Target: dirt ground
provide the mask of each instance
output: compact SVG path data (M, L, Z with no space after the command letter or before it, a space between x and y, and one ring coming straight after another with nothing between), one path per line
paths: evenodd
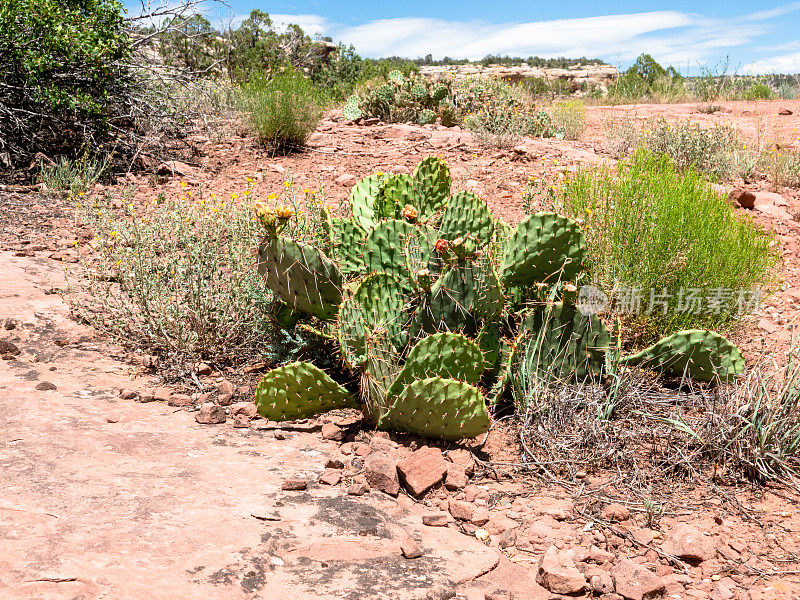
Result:
M201 393L164 386L156 377L149 357L127 353L73 320L58 290L63 288L63 266L75 261L80 250L72 242L86 233L72 221L66 199L27 188L0 185L0 342L5 342L0 375L0 598L418 598L515 599L591 596L612 600L660 597L752 600L800 597L800 519L796 497L790 490L724 486L703 482L671 499L659 521L651 524L643 500L615 490L603 473L590 473L580 485L565 487L539 480L518 467L518 452L511 429L497 426L484 440L442 446L365 431L355 415L345 412L302 423L276 424L252 417L252 387L223 372L200 373ZM466 131L401 125L351 125L332 112L321 123L306 153L270 158L237 133L212 138L199 134L187 139L187 156L173 167L175 176L128 175L107 189L143 200L161 193L180 195L188 183L196 198L242 192L251 177L258 195L280 191L289 176L300 189L325 187L331 205L345 198L354 180L374 171L410 171L424 155L439 154L450 164L456 186L477 191L500 217L514 223L522 217L521 193L529 176L551 177L582 164L613 162L605 132L610 119L656 115L735 124L752 141L766 131L798 146L800 102L722 103L722 111L707 116L694 105L588 107L588 135L579 142L527 139L511 150L480 149ZM749 356L786 349L800 306L798 190L767 190L764 183L747 185L749 190L778 192L756 210L737 209L774 231L782 254L779 289L737 337ZM398 495L391 478L397 464L420 477L443 469L431 490L414 497L412 475L405 475ZM215 411L197 406L210 397Z

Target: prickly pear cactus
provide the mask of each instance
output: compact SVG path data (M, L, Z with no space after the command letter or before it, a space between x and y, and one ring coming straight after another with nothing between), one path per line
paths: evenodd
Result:
M695 329L691 329L678 332L661 340L652 346L636 354L619 359L621 364L644 366L662 371L675 376L687 375L696 380L709 381L717 379L726 380L742 373L744 366L744 358L739 348L724 337L712 331Z
M445 378L434 377L416 381L405 387L395 398L390 408L378 423L379 429L391 429L439 439L452 440L475 437L489 430L490 422L484 398L476 388L467 383Z
M343 116L346 120L353 121L360 119L363 115L360 106L361 100L358 95L352 94L343 107Z
M337 408L360 407L359 401L323 371L310 363L296 362L272 370L265 374L256 391L255 399L259 414L272 421L282 421L306 418Z
M385 218L393 218L399 215L403 207L407 205L415 206L413 180L410 175L404 174L398 174L388 177L383 187L383 191L384 201L387 207L386 213L391 212L393 214L386 214Z
M391 82L397 85L401 85L405 83L405 77L400 70L393 70L388 73L387 79Z
M265 276L267 286L293 309L313 315L324 320L334 318L342 298L343 276L336 264L314 248L287 238L266 236L259 249L259 273Z
M369 231L365 241L365 263L369 272L385 272L395 276L402 282L410 281L410 276L408 272L405 253L406 241L416 230L415 226L403 220L390 219L382 221Z
M379 212L382 193L382 189L385 179L385 175L377 173L366 177L357 182L353 188L350 195L349 201L353 216L354 221L366 230L370 229L377 223L380 218Z
M578 224L570 219L554 213L540 212L530 216L521 222L507 242L502 262L501 279L504 285L530 285L541 282L553 284L560 280L571 281L583 272L587 249L585 237Z
M434 86L431 92L431 98L434 102L438 103L445 99L449 93L449 89L446 84L439 83Z
M476 343L461 335L450 333L440 333L423 338L413 346L399 374L388 390L389 397L399 394L405 386L416 380L436 376L477 384L484 369L482 352Z
M333 257L337 262L343 277L351 277L363 273L366 269L364 258L364 244L366 236L366 231L356 223L348 219L339 218L333 219L331 235L333 244Z
M475 195L469 192L462 191L452 196L449 200L443 214L440 227L441 237L451 242L457 238L472 235L479 243L480 248L489 242L494 232L494 219L486 203Z
M415 196L416 202L415 206L419 212L419 220L424 222L431 218L436 212L442 208L450 195L451 179L450 171L445 162L437 157L426 157L416 167L413 174Z
M417 124L422 125L433 124L436 120L436 114L433 110L429 109L424 109L419 112L417 119Z

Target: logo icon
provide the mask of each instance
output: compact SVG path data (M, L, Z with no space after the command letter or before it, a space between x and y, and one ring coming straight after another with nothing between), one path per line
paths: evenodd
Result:
M591 285L585 285L580 288L576 304L579 311L585 316L593 315L601 312L608 305L608 297L603 291L596 287Z

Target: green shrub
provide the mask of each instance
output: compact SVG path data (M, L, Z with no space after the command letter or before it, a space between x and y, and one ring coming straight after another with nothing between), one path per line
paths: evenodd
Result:
M756 100L771 99L774 95L772 89L764 83L756 82L751 85L749 89L745 93L745 98L748 100Z
M0 154L6 152L21 162L36 152L69 152L103 135L106 129L108 113L114 98L114 92L129 76L124 64L130 53L130 42L122 17L122 4L115 0L4 0L0 5Z
M678 310L678 294L680 290L752 290L771 282L771 270L777 260L770 246L773 237L750 220L737 217L727 199L711 189L706 179L693 169L679 170L665 157L659 157L640 149L628 162L621 162L615 168L607 167L580 170L567 177L559 200L565 213L583 219L588 241L591 279L605 290L613 290L623 286L641 289L647 305L650 289L660 293L664 288L671 296L666 314L654 313L642 317L656 333L699 326L713 328L724 325L737 315L735 298L730 307L715 313L685 313Z
M557 131L563 134L564 139L573 140L579 139L582 135L586 126L586 113L584 104L580 101L567 101L554 104L552 113L552 122Z
M94 157L85 152L80 158L73 160L64 156L60 157L51 164L40 164L38 180L45 185L49 191L56 191L67 192L73 196L87 191L89 187L98 182L108 167L107 160Z
M255 75L239 89L238 102L244 121L258 142L275 152L284 152L301 149L319 122L323 113L315 86L301 73L289 70L266 79L261 75Z

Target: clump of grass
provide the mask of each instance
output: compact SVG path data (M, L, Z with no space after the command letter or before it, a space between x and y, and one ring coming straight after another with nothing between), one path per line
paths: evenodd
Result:
M301 73L290 70L276 74L267 78L262 75L254 75L240 89L238 95L238 106L242 114L244 122L257 140L274 153L280 153L303 149L305 143L320 121L323 111L317 91L312 82Z
M84 152L78 159L73 159L63 156L49 164L41 162L39 166L38 180L46 186L49 191L66 192L73 196L86 191L99 181L108 168L108 162L106 158L99 158Z
M736 215L728 200L712 189L706 178L693 169L679 169L666 158L640 149L627 161L612 167L605 166L580 170L567 176L558 203L565 213L583 220L588 242L590 277L606 290L615 290L623 286L641 290L644 306L648 306L648 294L665 292L670 295L668 307L642 316L648 329L657 334L665 334L680 329L698 326L720 329L737 316L738 308L735 298L714 312L680 312L680 290L698 289L709 295L714 290L755 290L770 284L777 259L771 247L772 235L750 220Z
M564 139L573 140L578 140L582 136L586 126L586 113L584 104L580 101L568 101L555 103L552 111L552 119L553 125L557 131L563 134Z
M773 150L763 151L758 158L758 165L762 171L766 173L773 187L800 187L800 153L790 151L781 149L771 149Z
M662 117L648 121L640 130L628 121L612 129L618 154L623 155L633 152L640 148L644 148L655 154L666 156L680 169L693 168L708 174L720 180L729 180L740 172L742 158L749 155L737 129L719 124L710 128L702 128L699 123L690 121L669 121Z

